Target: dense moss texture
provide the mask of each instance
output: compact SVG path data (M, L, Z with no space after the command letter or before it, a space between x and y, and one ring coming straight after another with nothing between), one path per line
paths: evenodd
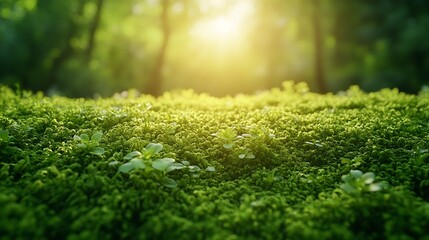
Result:
M138 96L132 92L107 99L87 100L56 97L50 98L23 92L15 93L4 87L0 91L0 239L358 239L429 239L429 96L424 94L416 96L389 90L366 94L355 87L341 94L320 95L307 92L306 86L285 83L283 88L257 95L219 98L196 94L191 91L168 93L157 99L147 96ZM181 169L168 173L168 177L177 181L177 187L162 184L157 176L141 168L121 173L118 168L132 158L123 158L132 151L142 151L149 143L160 144L164 147L155 157L186 161L202 170L197 173Z

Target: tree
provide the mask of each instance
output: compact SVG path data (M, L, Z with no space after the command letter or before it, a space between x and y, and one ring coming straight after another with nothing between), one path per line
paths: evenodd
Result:
M163 69L168 48L170 37L171 32L170 28L169 15L170 4L170 0L162 0L162 12L160 17L161 19L161 25L163 37L162 40L158 55L156 58L154 67L152 73L151 78L149 81L149 86L147 92L155 96L161 95L161 91L163 80L163 72L162 74Z
M71 43L72 39L78 36L79 31L81 26L75 21L74 21L72 16L70 16L67 21L68 28L68 32L63 35L64 39L62 45L57 48L58 53L57 56L52 59L52 64L48 70L46 78L46 83L41 90L45 92L48 92L50 88L55 87L58 83L58 73L63 66L66 61L67 61L75 55L77 50L73 47ZM76 12L74 14L72 11L72 15L75 15L74 19L82 17L85 4L85 0L79 0L77 4Z
M91 58L93 50L95 47L95 36L100 23L101 13L102 15L102 9L104 4L104 0L96 0L96 10L93 17L89 27L88 40L88 41L85 53L86 61L89 62Z
M324 94L327 90L324 73L323 58L323 53L322 32L321 28L322 23L321 22L323 18L321 16L321 8L319 0L313 0L313 12L312 16L314 33L313 37L314 41L314 61L315 81L318 87L318 91Z

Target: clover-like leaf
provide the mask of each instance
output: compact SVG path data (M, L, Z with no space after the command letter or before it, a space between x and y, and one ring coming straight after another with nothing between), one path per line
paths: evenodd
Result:
M373 183L369 185L369 189L367 189L371 192L374 192L383 190L387 188L388 186L386 182L380 182L378 183Z
M183 164L181 163L177 163L175 162L171 164L170 164L168 168L167 167L166 172L170 172L170 171L182 169L187 167Z
M135 168L134 165L128 162L129 163L126 163L120 166L118 170L121 172L126 173L127 173L134 169Z
M86 148L87 145L84 143L78 143L76 146L79 148Z
M86 134L82 134L79 136L81 141L86 142L88 142L90 140L88 135Z
M370 172L368 172L362 175L362 180L363 180L365 184L370 184L374 182L375 178L375 177L374 173Z
M368 188L368 189L370 192L374 192L382 190L381 186L378 184L370 184Z
M155 159L157 160L153 161L152 166L153 168L162 171L166 171L171 164L175 162L175 160L171 158L164 158L160 159Z
M109 166L113 166L119 164L119 161L115 160L108 163Z
M129 163L133 165L134 167L135 168L144 169L146 166L144 162L143 161L143 160L136 158L132 158L134 159L131 159Z
M124 157L125 160L129 160L142 155L142 153L138 151L134 151L129 153Z
M227 144L223 144L223 147L226 149L231 149L233 147L233 143L225 143Z
M212 172L216 171L214 167L210 166L206 168L206 171Z
M351 170L350 173L350 175L356 179L360 179L358 178L362 177L363 173L359 170Z
M191 165L193 166L188 166L188 170L191 172L196 172L201 171L201 168L197 167L199 166Z
M351 185L347 183L343 184L341 184L340 187L343 191L349 194L351 194L355 192L356 191L355 187L354 187Z
M89 153L100 156L104 154L105 152L104 148L100 147L96 147Z
M99 142L101 139L103 135L101 131L99 131L95 132L91 137L91 140L97 142Z
M167 177L163 177L162 181L161 182L163 186L171 188L176 188L177 186L177 182L173 179Z
M158 153L163 150L163 145L158 143L149 143L143 150L143 152L146 158L148 158L152 156L154 154Z

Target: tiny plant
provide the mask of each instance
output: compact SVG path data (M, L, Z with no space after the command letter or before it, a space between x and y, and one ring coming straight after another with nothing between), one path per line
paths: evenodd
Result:
M167 174L173 171L177 170L186 169L190 172L195 174L201 170L198 166L192 165L187 161L176 162L176 160L172 158L158 158L158 153L163 150L163 145L158 143L150 143L140 151L134 151L127 154L124 159L129 161L120 166L118 170L123 173L127 173L137 169L143 170L147 174L152 176L162 184L166 187L173 188L177 187L177 183L174 179L167 177ZM216 170L212 167L209 167L205 170L210 171Z
M356 157L352 159L351 160L347 158L342 158L340 159L342 164L346 164L344 165L348 166L355 168L358 167L365 162L364 161L361 157Z
M247 148L243 148L245 149L240 149L238 153L238 158L241 159L254 159L255 157L255 155L249 151L251 150Z
M351 170L349 174L341 176L344 183L340 185L340 188L346 193L350 195L358 195L362 193L369 192L376 192L384 190L388 187L386 182L375 182L376 178L374 173L370 172L364 173L358 170Z
M248 147L239 146L239 141L244 141L244 139L248 138L252 138L252 134L247 134L237 135L233 128L227 128L219 132L211 134L212 136L216 137L217 140L227 152L227 158L232 157L232 160L236 162L238 160L249 159L253 159L256 157L255 156Z
M76 135L74 136L74 140L79 143L77 143L77 147L83 149L84 149L90 153L95 155L102 156L105 152L104 148L100 147L99 148L99 143L103 135L102 132L98 131L91 136L91 138L86 134L81 134L80 136Z
M232 149L235 143L239 138L235 132L232 128L228 128L226 129L221 131L217 133L211 134L213 136L217 137L217 138L222 144L222 146L226 149Z

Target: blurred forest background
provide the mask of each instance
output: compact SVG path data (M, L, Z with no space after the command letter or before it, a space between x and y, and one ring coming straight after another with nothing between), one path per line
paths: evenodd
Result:
M358 85L367 91L396 87L405 92L416 93L428 82L429 66L429 0L194 0L0 0L0 84L73 97L110 96L114 93L133 88L145 93L158 95L165 91L177 89L191 89L217 96L240 93L251 93L280 86L284 80L306 81L314 92L335 92L346 89L351 85Z

